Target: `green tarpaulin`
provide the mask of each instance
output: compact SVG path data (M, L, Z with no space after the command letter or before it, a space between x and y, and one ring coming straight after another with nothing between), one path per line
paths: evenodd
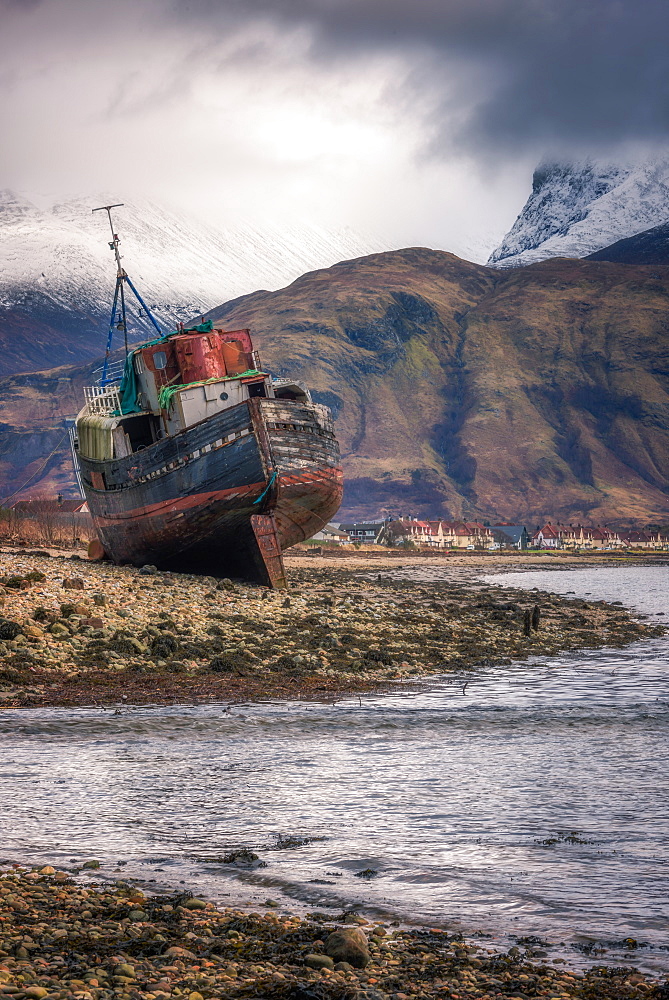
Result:
M124 415L143 412L137 401L137 379L133 360L135 352L131 352L126 358L123 376L119 387L120 401L120 414ZM174 331L162 337L143 344L136 350L164 343L173 337L186 333L207 333L212 331L213 323L210 319L199 325L181 330ZM169 387L173 392L184 387L180 386ZM161 402L161 406L167 405Z
M187 384L167 385L162 387L159 394L159 405L161 408L168 409L172 398L176 393L184 389L196 386L223 381L222 377L219 376L214 378L206 380L200 380ZM233 378L241 378L254 376L262 374L256 370L248 370Z
M186 328L176 333L190 333L194 332L201 333L207 333L212 331L213 327L213 321L209 320L199 325L195 326L191 328ZM176 334L171 334L168 336L172 336Z
M142 412L137 402L137 385L136 374L133 359L133 355L131 352L126 358L123 376L119 387L120 405L120 413L123 415Z

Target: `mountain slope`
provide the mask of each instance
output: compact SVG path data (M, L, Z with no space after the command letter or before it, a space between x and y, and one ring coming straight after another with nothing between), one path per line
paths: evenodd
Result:
M498 248L491 254L488 263L500 267L515 267L558 256L581 258L625 238L669 220L669 158L664 157L634 165L604 164L592 162L542 165L535 170L531 195L511 229Z
M669 223L665 223L625 239L620 240L605 248L588 255L588 259L630 264L653 265L669 265Z
M369 517L382 511L537 522L548 517L624 524L666 520L669 503L669 268L643 268L590 261L553 260L508 272L473 264L443 252L415 248L370 256L306 274L284 289L250 294L212 310L209 315L230 328L250 326L265 365L275 373L301 376L334 411L346 475L344 516ZM0 479L6 494L38 465L25 467L22 442L34 442L36 434L55 434L66 414L74 412L87 371L70 369L0 380ZM64 457L44 482L62 487L68 466ZM52 437L44 439L41 455L47 456Z
M0 374L37 369L99 356L105 345L115 277L114 259L108 246L110 235L106 213L92 213L89 201L71 201L42 209L9 191L0 193ZM345 230L333 233L302 225L279 231L243 226L223 231L202 224L164 207L143 200L115 210L115 222L121 235L124 264L145 300L168 330L179 320L187 321L219 301L264 287L277 288L311 268L329 265L343 258L360 255L380 248L379 242ZM148 334L150 327L144 319L143 328ZM92 205L105 203L103 196Z

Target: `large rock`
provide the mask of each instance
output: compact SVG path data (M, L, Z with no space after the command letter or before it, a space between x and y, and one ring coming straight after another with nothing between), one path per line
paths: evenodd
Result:
M57 637L65 637L70 635L70 633L66 626L65 626L57 622L49 626L48 631L53 635Z
M21 633L22 627L18 623L5 619L0 619L0 640L11 640Z
M312 953L306 955L304 961L306 966L318 970L325 968L333 970L334 968L334 964L333 959L328 956L319 954Z
M326 940L324 948L325 954L337 962L346 962L355 968L362 969L366 967L370 960L367 937L359 927L352 928L346 927L337 930L330 934Z
M195 897L194 897L187 900L184 904L185 908L189 910L195 910L206 909L207 905L206 901Z

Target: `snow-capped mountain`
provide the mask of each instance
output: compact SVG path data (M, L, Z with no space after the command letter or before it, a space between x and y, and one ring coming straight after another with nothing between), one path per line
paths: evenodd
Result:
M513 226L500 245L491 255L488 262L499 267L514 267L557 256L584 257L617 241L669 221L669 155L635 164L587 163L557 163L539 166L534 174L532 193Z
M70 201L41 208L26 198L7 191L0 193L0 344L5 347L0 372L41 368L101 354L115 280L114 258L108 244L111 237L106 212L92 213L91 208L119 199L104 198ZM307 224L278 229L248 225L222 230L202 223L172 209L148 201L134 202L114 211L115 226L120 235L124 267L165 329L172 329L178 320L186 321L224 301L260 289L278 289L308 271L389 248L382 241L343 229L332 233ZM144 335L140 319L136 335Z
M278 231L244 226L226 231L210 227L158 204L145 201L128 203L114 211L115 224L121 236L124 264L150 305L154 305L165 322L183 319L224 300L262 288L276 289L311 269L329 266L339 260L385 249L380 243L347 230L329 233L316 227L299 226ZM106 212L91 213L96 200L68 201L43 210L10 192L1 192L0 197L0 288L3 304L9 304L22 288L36 288L63 305L76 301L108 311L115 272L113 257L108 245L110 233Z

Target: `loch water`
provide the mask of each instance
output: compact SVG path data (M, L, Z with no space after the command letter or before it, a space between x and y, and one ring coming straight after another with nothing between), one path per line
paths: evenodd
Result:
M669 969L669 638L662 637L618 649L590 650L442 678L380 696L349 697L330 704L272 702L246 705L10 710L0 712L0 860L51 863L70 869L93 857L102 863L97 878L142 878L150 888L189 888L225 905L244 899L257 911L269 897L283 908L334 913L353 907L392 919L462 930L488 947L505 948L529 938L555 960L634 965L657 972ZM489 580L531 588L623 603L659 622L669 610L669 567L629 567L507 574ZM225 865L221 856L239 846L251 847L265 865Z

